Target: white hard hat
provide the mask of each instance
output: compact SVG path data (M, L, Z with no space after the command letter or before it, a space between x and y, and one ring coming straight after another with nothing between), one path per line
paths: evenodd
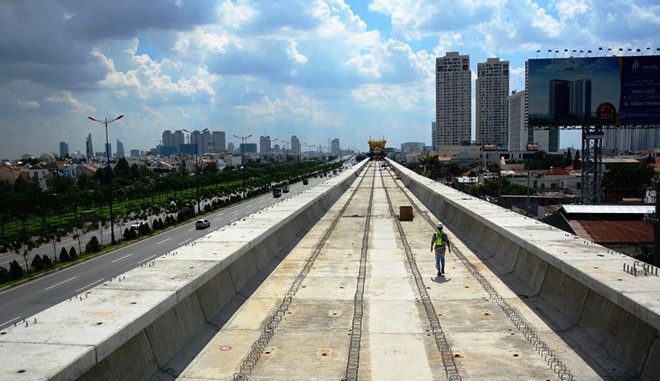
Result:
M437 229L443 229L443 225L442 223L438 223L437 225Z

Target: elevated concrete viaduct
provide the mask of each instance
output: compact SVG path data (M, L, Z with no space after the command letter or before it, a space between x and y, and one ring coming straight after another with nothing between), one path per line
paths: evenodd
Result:
M660 380L660 276L631 273L623 270L635 262L628 257L426 179L392 162L390 170L375 162L361 162L315 187L162 256L115 279L0 332L0 380L313 380ZM439 220L444 224L453 248L446 256L446 275L436 275L434 254L428 251L433 228ZM413 206L413 221L398 219L399 206Z

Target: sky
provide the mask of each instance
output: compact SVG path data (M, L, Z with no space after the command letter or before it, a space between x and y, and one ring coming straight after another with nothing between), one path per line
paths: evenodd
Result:
M331 139L339 138L341 147L367 151L369 139L387 139L387 146L399 147L402 142L431 142L431 124L435 117L435 58L453 50L469 56L474 81L477 64L493 56L510 62L510 90L524 90L524 66L527 59L563 56L564 49L598 52L598 47L659 53L660 5L656 0L451 0L140 0L89 1L69 0L3 0L0 7L0 159L16 159L25 154L59 153L59 141L68 142L70 152L85 151L85 138L91 133L95 151L102 151L105 138L104 125L88 120L88 115L99 119L125 117L107 126L113 152L119 139L127 152L132 149L147 150L157 146L165 129L226 131L227 142L240 143L234 136L253 135L247 142L258 143L259 136L269 135L280 146L295 134L304 144L327 147ZM579 133L561 133L561 147L580 147Z

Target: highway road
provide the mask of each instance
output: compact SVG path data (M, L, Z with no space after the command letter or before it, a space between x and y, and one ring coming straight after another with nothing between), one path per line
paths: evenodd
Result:
M220 228L265 208L279 201L317 185L329 178L309 178L309 185L304 185L300 182L290 185L290 193L282 193L282 198L275 198L270 194L265 194L244 202L201 217L210 221L211 227L204 230L195 230L195 220L172 229L139 240L132 244L119 248L72 266L12 287L0 289L0 330L10 325L22 323L24 319L29 323L30 317L56 304L73 297L83 297L86 290L107 281L116 281L120 275L142 264L176 249L207 234L212 230Z

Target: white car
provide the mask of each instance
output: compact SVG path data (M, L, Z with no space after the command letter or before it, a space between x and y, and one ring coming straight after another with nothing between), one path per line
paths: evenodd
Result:
M146 222L142 221L134 221L136 222L132 223L130 227L136 231L137 232L139 232L139 229L141 226L146 224Z
M196 229L205 229L209 227L210 227L210 222L207 220L197 220L195 224Z

